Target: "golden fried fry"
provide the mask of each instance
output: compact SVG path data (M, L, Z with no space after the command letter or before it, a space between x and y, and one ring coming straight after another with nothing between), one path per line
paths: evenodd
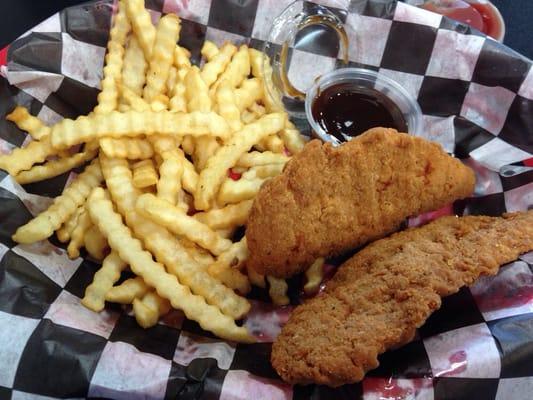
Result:
M223 73L237 51L237 47L230 43L225 43L214 57L204 65L201 72L201 76L206 85L209 87L216 82L219 75ZM231 87L235 87L235 85Z
M273 134L265 138L261 141L261 145L265 148L265 151L270 151L274 153L281 154L283 154L285 150L285 146L283 141L279 138L277 134Z
M178 195L181 190L181 181L184 169L177 151L169 151L162 153L163 161L159 169L160 178L157 184L157 197L168 202L173 205L177 204L178 199Z
M150 13L145 9L144 0L126 0L126 12L134 32L143 51L146 61L151 59L153 47L156 35L156 30L152 23Z
M143 98L136 94L133 90L129 89L126 85L118 85L121 93L122 98L124 101L132 110L140 112L150 111L152 109L150 104L146 102ZM125 109L124 112L129 110L129 109Z
M170 302L166 299L159 296L156 292L152 291L145 294L142 299L136 298L133 301L133 309L136 320L140 326L146 329L156 325L160 317L168 313L171 307Z
M6 119L13 122L22 130L27 131L34 140L41 140L43 137L48 135L51 129L43 123L40 119L30 114L26 108L21 106L17 106L10 114L6 115Z
M103 310L105 306L106 294L108 294L120 277L121 272L128 266L119 256L117 252L112 251L104 260L101 268L94 275L92 283L86 288L84 298L80 301L84 306L96 312L99 312ZM117 287L115 288L115 293L127 286L125 281L122 288ZM120 302L115 300L107 300L111 301Z
M247 78L250 73L250 60L248 48L246 45L241 45L238 51L236 52L224 71L220 76L218 80L219 81L227 80L231 86L231 87L235 88L241 85L242 82Z
M81 212L78 218L76 227L72 231L70 243L68 244L67 251L68 255L72 260L80 256L79 250L84 243L85 234L89 229L93 225L88 212L85 210Z
M111 302L123 304L132 304L134 299L142 297L151 290L141 277L134 277L126 280L119 285L110 288L105 294L105 300ZM119 261L116 263L123 263L119 256ZM111 254L117 254L119 253L113 252ZM128 265L125 262L124 265Z
M143 194L138 199L136 205L136 210L142 215L163 226L175 234L183 236L215 254L219 255L231 246L231 241L222 238L210 228L196 219L187 215L183 211L169 203L151 194Z
M231 203L239 203L254 198L260 189L265 180L260 178L242 179L235 181L228 178L223 181L223 183L220 188L217 198L218 203L224 205Z
M301 134L291 122L287 120L285 128L279 132L279 134L284 143L285 147L289 150L292 155L299 153L303 148L305 144L305 140Z
M266 276L269 283L269 294L271 298L274 305L281 306L289 304L289 299L287 295L288 286L285 280L281 278L277 278L272 276Z
M152 146L145 138L128 138L130 137L116 138L104 137L99 140L99 144L102 151L109 157L113 157L124 158L134 160L141 160L153 157L154 153Z
M47 210L43 212L23 226L19 227L13 236L13 240L19 243L31 243L48 238L56 230L75 212L77 208L84 203L91 190L101 184L103 178L98 160L96 159L66 188L60 196L56 197L53 203Z
M284 109L281 100L281 96L277 89L273 84L272 79L272 68L266 55L255 49L249 49L249 53L252 73L253 77L260 78L263 85L263 102L267 109L267 112L282 112Z
M178 75L176 67L172 65L170 68L168 76L166 83L166 92L169 96L173 96L174 94L174 89L176 85L178 77Z
M146 79L146 73L148 65L138 41L136 37L132 35L129 39L128 44L125 50L124 57L122 75L122 85L129 89L138 96L142 96L143 89Z
M93 225L85 232L84 241L84 246L88 253L92 257L96 260L101 261L105 258L108 251L108 244L105 238L95 225Z
M290 158L282 154L275 153L268 151L264 152L260 152L254 151L255 152L246 153L241 156L237 162L235 166L247 168L272 164L285 164Z
M129 264L132 271L143 278L147 284L153 287L159 295L169 300L174 308L183 310L187 318L197 321L203 329L209 330L221 338L243 342L253 342L254 340L244 327L238 327L231 318L221 313L219 309L206 303L204 298L192 294L187 287L182 285L175 276L167 273L163 265L154 261L150 253L142 249L141 242L133 237L130 230L123 224L120 216L114 211L111 201L106 199L104 191L99 188L93 190L87 203L92 218L95 223L108 239L110 245L119 255L123 260Z
M233 134L233 135L223 147L219 148L215 155L208 160L206 167L201 173L198 182L195 198L195 208L198 210L206 210L210 205L218 189L223 181L228 169L235 165L238 160L242 155L250 150L252 146L265 137L271 134L278 132L285 124L286 116L280 113L275 113L264 116L256 122L246 126L240 131Z
M80 153L76 153L76 154L55 160L48 161L42 165L35 166L28 170L19 172L15 177L15 180L20 184L25 184L45 180L62 174L74 168L82 165L96 156L98 151L94 145L88 145L86 150Z
M216 262L209 266L208 269L209 274L223 282L227 286L244 294L248 293L251 289L249 279L239 271L239 267L248 258L248 251L246 243L246 238L242 238L239 242L232 244L230 248L221 254L219 256Z
M257 78L245 79L242 84L239 88L235 89L235 101L237 106L241 112L245 110L249 107L263 98L263 85L260 79Z
M247 200L240 203L232 204L220 209L212 209L208 211L196 213L193 217L199 221L205 224L214 230L232 228L243 225L245 225L252 206L253 200Z
M135 187L140 188L144 188L156 185L158 180L157 172L154 165L153 161L151 159L147 159L138 162L133 165L133 183Z
M143 92L144 99L148 102L154 101L157 95L165 94L166 90L166 82L168 78L169 72L173 62L174 50L179 36L180 28L180 19L174 14L167 14L160 19L157 27L155 39L152 52L149 61L149 69L147 74L146 85Z
M137 214L134 209L135 203L141 192L133 187L131 173L126 162L121 159L109 159L101 155L103 171L106 177L106 183L120 213L125 216L128 226L133 229L136 236L142 238L147 249L152 252L156 259L164 264L169 272L178 277L181 282L186 285L196 294L200 295L210 304L217 306L223 313L236 319L240 318L247 313L250 307L249 302L215 280L191 257L187 251L168 230Z
M125 10L126 6L124 1L119 1L119 6L113 26L110 32L110 39L107 46L107 54L105 58L105 65L103 69L103 78L101 82L101 91L98 95L98 103L94 110L95 113L108 113L117 109L118 103L118 95L117 82L121 77L126 40L128 34L131 28Z
M230 85L228 81L222 81L218 86L215 95L218 113L219 114L226 119L232 131L238 131L242 129L242 124L240 116L240 111L236 104L234 92Z
M187 102L187 108L189 112L196 111L207 112L211 111L212 106L208 91L208 87L202 78L200 71L195 65L189 69L185 79L186 90L185 94Z
M47 157L57 154L57 150L54 149L51 144L51 139L49 135L46 135L41 141L31 141L26 147L20 148L15 148L10 154L4 155L0 155L0 169L3 169L13 176L16 176L20 171L29 170L34 164L41 163L46 160Z
M219 49L216 45L216 44L208 40L205 40L203 45L201 49L201 55L209 62L219 53Z
M124 113L114 112L104 115L95 115L79 117L75 120L64 119L52 128L51 137L54 148L63 149L81 143L107 136L113 137L132 136L159 134L177 136L190 135L194 136L211 135L224 139L228 138L231 133L228 125L224 119L214 112L205 113L195 112L184 114L165 111L157 112L150 111L144 112L129 111ZM34 157L30 163L43 162L44 158L39 161ZM53 151L43 152L47 157ZM29 143L45 143L46 138L41 142L33 142Z
M76 210L65 222L56 232L59 241L63 243L70 241L71 236L72 232L76 226L78 218L85 209L83 205L76 209Z
M191 66L190 59L190 52L186 49L178 45L176 47L174 51L174 65L179 69L187 68Z
M324 276L324 272L323 267L325 259L321 257L322 258L317 258L305 272L305 275L307 280L304 286L305 293L309 294L314 292L318 290L319 286L321 283Z

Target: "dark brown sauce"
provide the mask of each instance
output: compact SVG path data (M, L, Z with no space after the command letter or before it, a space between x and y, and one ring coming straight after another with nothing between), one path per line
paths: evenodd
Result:
M341 141L345 141L350 137L356 136L371 128L378 127L394 128L401 132L407 132L408 127L400 109L392 100L377 90L362 87L349 83L341 83L327 88L316 96L312 105L312 113L314 118L327 133L332 135Z

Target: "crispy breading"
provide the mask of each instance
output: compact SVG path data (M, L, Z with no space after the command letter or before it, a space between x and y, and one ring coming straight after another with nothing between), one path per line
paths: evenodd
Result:
M375 128L338 147L312 140L303 150L289 161L282 174L265 183L254 202L247 226L246 235L250 252L249 266L261 274L286 277L302 271L316 259L340 254L395 231L407 217L440 208L457 199L467 197L474 191L475 174L457 159L446 154L438 144L416 137L400 133L392 129Z
M317 383L335 386L362 380L367 371L378 367L378 355L389 349L400 346L412 340L416 330L441 304L441 297L455 293L463 286L472 284L480 275L494 275L501 265L515 260L520 254L533 250L533 210L521 213L507 214L502 217L471 216L463 217L444 217L421 228L413 228L372 243L343 264L321 294L296 308L273 346L271 360L274 367L283 379L291 383Z

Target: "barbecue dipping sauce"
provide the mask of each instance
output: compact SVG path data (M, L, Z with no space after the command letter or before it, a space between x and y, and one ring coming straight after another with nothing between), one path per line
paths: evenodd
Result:
M326 88L317 94L312 104L312 113L314 118L327 133L333 135L342 142L360 134L371 128L378 127L394 128L401 132L407 132L408 128L402 113L396 104L382 93L373 89L361 87L351 83L339 83Z

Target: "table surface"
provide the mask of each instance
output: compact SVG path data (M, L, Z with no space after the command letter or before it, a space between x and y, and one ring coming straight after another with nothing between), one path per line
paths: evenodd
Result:
M0 5L0 15L4 16L0 29L0 48L2 48L33 26L63 8L84 2L79 0L1 0ZM506 23L507 31L504 43L529 58L533 60L533 30L531 26L531 18L533 14L533 0L491 0L500 10Z

